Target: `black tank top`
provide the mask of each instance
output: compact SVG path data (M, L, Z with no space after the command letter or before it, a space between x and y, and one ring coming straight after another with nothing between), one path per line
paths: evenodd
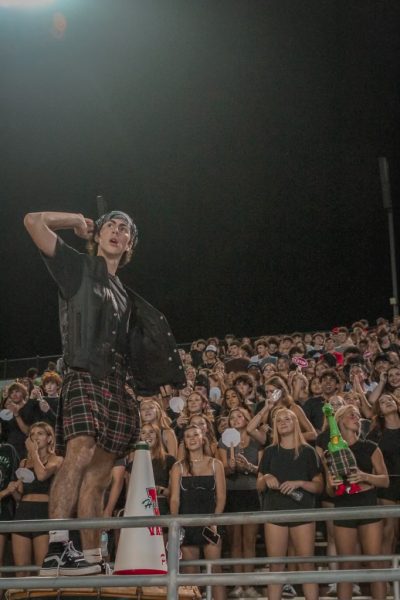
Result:
M188 476L184 476L182 464L180 462L181 473L182 473L180 485L180 506L179 510L180 514L191 514L214 513L216 502L215 464L212 458L212 466L214 474L210 475Z
M51 483L54 477L52 476L43 481L38 480L35 474L33 469L28 469L35 475L35 479L29 483L23 483L23 490L22 501L23 497L29 494L43 494L48 495L50 490Z

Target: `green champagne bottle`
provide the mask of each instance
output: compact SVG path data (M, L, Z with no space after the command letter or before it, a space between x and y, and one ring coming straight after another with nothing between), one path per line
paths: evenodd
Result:
M329 403L325 403L323 407L323 411L328 421L330 432L330 441L328 444L328 449L330 453L334 453L349 448L348 443L343 439L341 434L337 423L334 416L333 407Z

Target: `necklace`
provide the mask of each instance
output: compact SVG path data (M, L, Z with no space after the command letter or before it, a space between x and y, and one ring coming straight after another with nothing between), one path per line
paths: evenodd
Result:
M191 463L200 462L204 460L204 457L201 458L195 459L194 459L190 461Z

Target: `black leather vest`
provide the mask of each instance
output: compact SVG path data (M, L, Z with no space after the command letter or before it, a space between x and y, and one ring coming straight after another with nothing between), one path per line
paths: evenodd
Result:
M65 364L70 367L80 368L88 371L95 377L101 379L111 374L115 368L115 348L117 325L117 314L113 301L113 295L110 288L106 263L102 258L85 255L81 286L72 298L65 300L59 294L59 310L61 337ZM137 392L143 395L150 395L158 392L160 386L169 384L175 387L181 387L187 384L176 343L165 317L157 310L132 290L127 289L132 305L132 325L129 332L129 358Z

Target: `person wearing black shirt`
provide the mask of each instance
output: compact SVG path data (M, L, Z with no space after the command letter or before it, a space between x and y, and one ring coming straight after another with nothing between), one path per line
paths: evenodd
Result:
M389 478L381 450L371 441L361 439L359 434L360 426L360 411L354 406L348 405L338 409L335 415L342 437L348 444L356 459L357 469L348 479L350 483L357 483L361 488L358 493L334 496L335 508L354 508L357 517L357 507L364 506L375 506L377 502L377 489L382 488L387 488L389 484ZM357 554L357 542L360 546L365 559L369 555L382 555L383 527L382 518L366 519L355 518L350 520L334 520L334 532L337 554L347 556ZM371 597L377 600L383 600L386 596L386 582L371 582ZM340 582L338 586L338 600L346 600L352 597L352 582ZM334 479L328 471L327 482L327 490L330 495L334 494L335 486L341 482ZM350 562L340 562L340 569L353 569L354 565ZM376 569L380 568L380 561L368 561L369 568Z
M382 394L374 404L373 409L373 417L371 429L366 438L376 443L382 452L389 475L389 488L379 488L377 492L379 504L388 505L396 505L400 500L400 402L391 394ZM384 519L384 527L382 551L383 554L390 554L394 553L397 544L398 518L391 517Z
M136 442L139 431L139 420L136 407L125 390L126 373L131 369L138 393L148 395L167 391L165 387L171 385L178 387L185 383L183 368L175 342L164 316L136 294L124 287L117 275L117 269L129 262L138 239L137 228L130 216L120 211L111 211L94 222L80 214L47 212L26 214L24 224L42 256L47 267L58 286L60 323L64 362L67 367L57 417L56 429L57 451L65 454L65 460L54 481L50 495L49 518L68 518L77 513L78 517L102 517L103 496L116 458L127 454ZM43 562L41 574L49 576L102 573L100 531L91 529L81 531L83 554L73 548L67 531L50 531L49 551ZM76 251L61 240L55 232L61 229L72 229L76 235L92 243L94 255L90 256Z
M297 417L293 411L286 408L276 410L273 428L273 443L265 449L260 463L257 484L257 488L263 495L262 509L270 511L275 510L294 510L316 507L316 496L321 493L323 486L320 462L315 450L307 444L301 432ZM315 522L304 523L295 521L295 511L293 521L288 523L266 523L264 527L266 545L268 556L286 556L290 538L297 556L310 556L314 554L315 531ZM318 584L303 584L304 597L308 600L318 600ZM280 600L282 585L268 585L268 600ZM270 571L283 571L284 564L271 564ZM313 570L312 563L304 563L301 568L305 570Z

